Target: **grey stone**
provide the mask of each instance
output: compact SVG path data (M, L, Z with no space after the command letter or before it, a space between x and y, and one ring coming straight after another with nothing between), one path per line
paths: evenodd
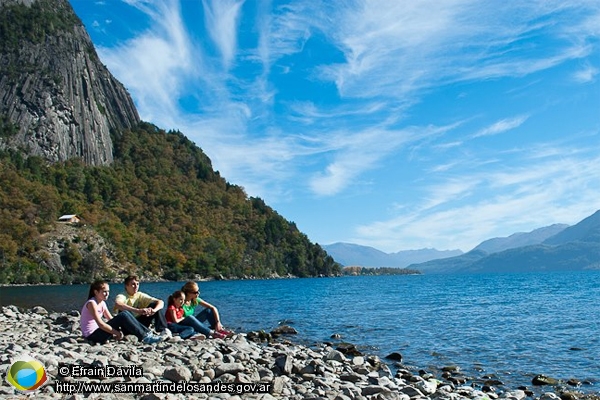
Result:
M298 333L296 329L290 326L286 325L282 325L274 329L270 332L272 336L273 335L292 334L296 334Z
M325 357L326 360L331 360L339 362L343 362L347 360L346 356L341 352L337 350L333 350L328 353Z
M219 377L224 374L230 374L234 375L245 370L243 364L239 363L220 363L215 366L214 371L215 377Z
M187 368L183 366L178 366L173 368L169 368L164 371L163 376L166 379L175 382L186 381L190 381L192 377L191 371Z
M283 374L288 375L292 373L293 362L293 358L291 356L287 355L282 355L277 357L275 361L275 365L281 370Z
M36 314L43 315L47 315L48 313L48 312L44 307L40 306L36 306L32 308L32 312Z

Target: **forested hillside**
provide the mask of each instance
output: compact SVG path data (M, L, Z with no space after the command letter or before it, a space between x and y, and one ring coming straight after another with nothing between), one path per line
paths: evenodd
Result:
M85 28L67 0L0 0L0 169L0 283L56 283L87 282L96 277L122 279L124 274L135 273L145 278L177 280L204 277L226 277L314 276L340 274L340 266L318 245L314 244L291 223L279 215L259 198L249 198L241 187L231 184L214 171L209 158L180 132L166 132L148 123L141 123L130 95L100 61ZM73 226L56 223L62 214L77 214L82 222Z
M148 123L141 123L138 127L113 136L115 162L110 166L86 166L79 158L56 164L15 150L0 151L0 283L73 282L87 281L95 276L115 276L118 272L131 271L146 276L177 280L198 276L263 277L276 275L313 276L340 274L340 267L318 244L314 244L290 222L279 215L259 198L249 198L241 187L229 183L213 170L209 158L180 132L166 132ZM63 214L77 214L85 225L92 228L112 245L117 267L99 257L82 257L81 238L63 244L61 256L63 267L52 269L43 261L49 258L42 234L56 230L56 219ZM0 135L11 135L17 128L3 119Z

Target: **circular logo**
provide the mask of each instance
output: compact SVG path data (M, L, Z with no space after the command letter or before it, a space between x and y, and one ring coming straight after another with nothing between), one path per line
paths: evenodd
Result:
M40 362L29 356L22 356L11 364L7 372L6 381L16 389L22 392L32 392L42 387L48 380L48 378L44 367Z

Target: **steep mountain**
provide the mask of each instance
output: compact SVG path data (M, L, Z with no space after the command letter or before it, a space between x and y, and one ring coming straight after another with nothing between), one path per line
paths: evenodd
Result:
M479 250L488 253L492 253L499 252L504 250L538 244L564 230L569 225L563 224L554 224L547 227L539 228L527 233L519 232L506 237L488 239L474 248L474 250Z
M573 270L600 269L600 210L591 216L570 227L564 229L539 244L512 248L490 254L479 250L474 250L461 256L442 260L436 260L426 263L409 265L409 268L419 270L425 273L473 273L496 272L519 272Z
M99 61L88 35L67 0L0 0L0 283L57 283L88 282L93 278L122 279L122 275L135 273L146 279L184 280L205 277L230 277L327 276L340 274L340 266L319 246L259 198L248 197L243 188L228 182L213 168L209 157L180 132L163 130L149 123L141 121L128 93ZM83 222L66 227L56 221L63 214L77 214Z
M600 210L589 217L583 220L579 223L560 232L544 241L543 243L549 245L556 245L565 244L571 242L588 242L595 243L600 242Z
M336 243L321 246L342 265L349 266L378 267L386 267L403 268L411 264L423 262L435 259L439 259L456 256L463 253L459 250L449 250L441 251L434 249L425 249L401 251L394 253L386 253L368 246L364 246L348 243Z
M113 162L113 145L110 133L131 128L139 123L139 116L132 100L122 84L115 79L100 61L89 36L67 0L0 0L0 120L2 124L12 126L0 138L0 149L23 149L27 155L38 155L52 162L63 161L76 157L82 158L87 165L107 165Z
M591 269L600 269L600 242L570 242L557 246L537 245L511 249L501 252L492 254L462 268L456 272L465 273L504 272L525 272L582 270Z

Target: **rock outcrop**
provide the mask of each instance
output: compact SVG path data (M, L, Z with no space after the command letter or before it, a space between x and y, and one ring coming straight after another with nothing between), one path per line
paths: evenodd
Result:
M131 98L122 84L115 79L100 61L88 34L67 0L0 0L1 39L0 48L0 115L4 127L11 123L14 129L4 129L0 134L0 149L12 148L25 150L25 154L41 156L52 162L79 157L88 165L107 165L113 162L113 145L110 134L131 127L139 123L139 116Z

